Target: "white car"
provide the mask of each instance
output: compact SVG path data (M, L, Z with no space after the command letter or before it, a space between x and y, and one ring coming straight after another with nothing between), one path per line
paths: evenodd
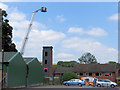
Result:
M117 86L117 83L111 81L107 79L98 79L96 82L97 87L110 87L115 88L113 87Z

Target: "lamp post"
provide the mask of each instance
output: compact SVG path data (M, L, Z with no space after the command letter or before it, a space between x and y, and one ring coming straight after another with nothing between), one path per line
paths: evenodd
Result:
M36 13L39 11L43 12L47 12L47 8L45 7L40 7L42 8L35 11L33 11L33 12L30 23L28 29L27 33L24 39L20 53L21 53L22 56L24 53L25 46L27 41L28 41L28 36L30 32L32 24L35 14Z

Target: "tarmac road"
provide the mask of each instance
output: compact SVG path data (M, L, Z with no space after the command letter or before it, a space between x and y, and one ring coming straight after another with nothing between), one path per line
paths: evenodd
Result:
M107 87L100 87L99 89L98 87L92 87L92 86L82 86L81 88L80 86L48 85L48 86L34 86L34 87L28 87L28 88L18 88L16 89L14 88L14 89L12 89L13 90L15 89L15 90L36 90L37 89L37 90L120 90L120 87L110 88L110 87L107 88ZM10 90L11 90L11 89Z

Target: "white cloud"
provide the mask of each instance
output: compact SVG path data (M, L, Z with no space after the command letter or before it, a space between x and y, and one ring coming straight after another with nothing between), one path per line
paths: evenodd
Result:
M9 19L12 21L21 21L26 19L26 15L24 13L16 11L13 11L13 12L9 14Z
M86 32L88 35L97 36L106 36L107 35L107 31L106 33L102 28L90 28L92 29Z
M111 20L116 20L120 19L120 14L114 14L107 19Z
M4 10L7 10L8 8L8 6L6 4L0 3L0 8Z
M40 41L38 42L43 41L52 41L50 42L54 41L58 41L64 38L65 38L65 34L60 32L57 32L53 30L45 30L47 31L43 30L41 31L37 30L32 30L34 31L31 31L30 37L31 39L30 40L34 41L32 42L36 42ZM37 37L37 38L36 39L36 37Z
M72 27L68 29L68 33L72 33L85 34L93 36L106 36L107 35L107 31L106 33L105 30L101 28L98 28L94 27L89 30L84 30L83 28L79 27Z
M97 41L93 39L89 39L83 38L74 37L63 41L62 43L62 47L68 49L69 49L74 52L74 51L77 52L89 52L96 56L99 61L100 62L104 63L109 61L110 60L117 60L115 61L119 60L117 58L117 53L118 53L116 49L109 47L108 47Z
M68 29L68 32L71 33L77 33L81 34L84 33L83 28L72 27Z
M57 53L59 54L55 54L54 58L57 60L53 63L57 63L59 61L71 61L76 60L74 55L73 54L65 53Z
M55 56L57 58L73 58L74 56L75 55L64 53L60 53Z
M66 20L63 15L58 15L57 14L56 19L61 22L67 21Z

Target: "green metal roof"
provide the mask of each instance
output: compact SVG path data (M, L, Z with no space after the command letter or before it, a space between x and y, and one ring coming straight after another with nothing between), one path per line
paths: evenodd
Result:
M24 57L24 60L26 64L34 60L35 57Z

